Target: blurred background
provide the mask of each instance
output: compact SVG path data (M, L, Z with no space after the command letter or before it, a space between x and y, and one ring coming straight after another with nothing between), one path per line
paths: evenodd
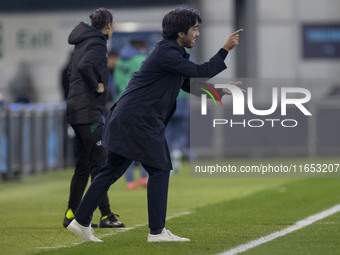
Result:
M0 3L0 172L4 178L9 179L21 175L26 175L59 169L73 164L72 134L67 128L64 117L65 103L65 93L63 85L63 72L68 62L72 48L67 42L68 34L81 21L89 21L89 16L93 10L103 7L113 10L115 32L108 44L109 51L118 53L131 38L144 39L149 53L154 43L161 39L161 20L166 13L178 5L187 5L199 9L203 20L200 30L200 38L190 52L194 60L199 63L207 60L217 52L231 32L239 28L244 28L239 47L227 57L228 70L220 74L221 77L288 78L315 78L328 79L323 84L314 84L313 100L327 103L320 115L328 118L327 126L331 130L320 130L322 134L326 133L327 143L322 151L331 154L339 153L340 129L339 111L340 83L340 2L336 0L188 0L139 1L135 0L113 1L103 0L99 1L81 0L71 1L13 0ZM317 146L308 154L308 146L317 140L318 132L314 130L312 134L307 135L303 144L306 155L317 155L318 150ZM245 143L242 150L238 150L236 154L247 156L255 148ZM287 146L286 151L290 151L291 147ZM277 147L279 142L271 146ZM309 131L312 126L306 126Z

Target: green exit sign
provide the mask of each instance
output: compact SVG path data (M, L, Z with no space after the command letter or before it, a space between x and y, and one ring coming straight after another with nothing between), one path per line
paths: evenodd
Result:
M52 46L52 31L45 30L41 30L37 32L35 30L34 32L29 30L30 29L19 29L16 35L16 43L18 48L21 49L27 49L31 50L38 49L43 49L48 48Z

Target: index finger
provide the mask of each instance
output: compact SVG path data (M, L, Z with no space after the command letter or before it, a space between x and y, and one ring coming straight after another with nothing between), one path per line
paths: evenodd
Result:
M242 29L240 29L236 31L231 34L231 36L237 35L238 34L244 30Z
M234 82L230 82L229 84L237 86L241 86L242 85L242 81L236 81Z

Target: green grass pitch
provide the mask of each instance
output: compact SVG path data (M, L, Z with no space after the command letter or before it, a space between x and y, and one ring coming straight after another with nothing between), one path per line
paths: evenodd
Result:
M163 254L216 254L285 228L300 220L340 203L340 179L218 179L190 178L189 164L184 164L182 171L170 179L167 228L178 235L190 238L193 241L186 243L147 243L147 218L146 189L141 189L134 191L126 191L124 177L111 187L109 194L112 209L130 229L119 230L115 229L96 229L96 234L103 239L104 243L81 243L81 239L62 227L63 216L66 210L70 180L72 173L71 169L36 176L26 177L19 181L0 183L0 255L53 254ZM243 254L340 254L340 213L337 213L313 224L247 251ZM280 163L297 163L309 161L307 159L288 159L281 159ZM337 158L321 158L319 162L340 163ZM233 163L251 164L251 160L235 159ZM94 215L93 222L98 223L100 216L97 210ZM264 159L263 162L275 163L274 159Z

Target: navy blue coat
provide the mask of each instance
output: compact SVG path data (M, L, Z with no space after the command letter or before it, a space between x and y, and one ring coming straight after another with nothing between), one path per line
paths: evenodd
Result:
M190 55L173 40L164 39L157 43L153 51L143 63L139 72L136 72L126 88L126 90L118 101L111 109L104 127L103 139L103 143L107 150L150 166L163 170L172 170L171 159L164 133L167 124L176 109L176 99L179 93L180 89L190 92L190 78L209 78L214 76L227 68L224 62L228 52L222 49L207 62L200 65L194 63L188 60Z

